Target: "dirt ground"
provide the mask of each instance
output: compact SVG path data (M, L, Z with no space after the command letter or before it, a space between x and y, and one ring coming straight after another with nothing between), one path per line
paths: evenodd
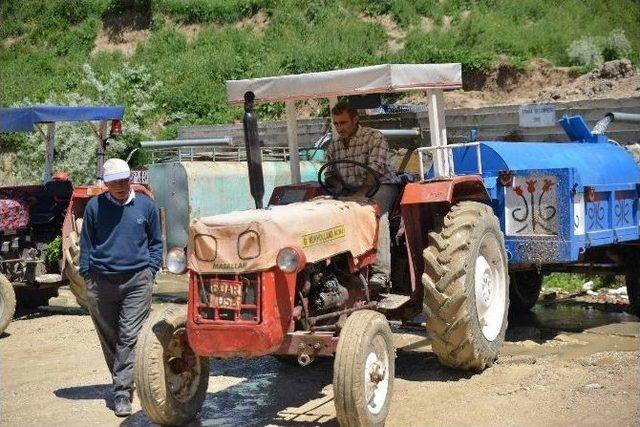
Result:
M395 390L387 424L392 426L421 425L537 425L606 425L627 426L638 425L640 418L640 323L636 317L594 304L552 302L547 305L539 302L531 314L511 319L506 342L497 364L480 374L470 374L443 368L432 352L422 327L393 325L397 350ZM22 314L10 324L0 341L0 424L4 426L152 426L135 398L133 415L125 419L116 418L106 405L109 393L109 377L90 318L74 305L70 292L62 290L61 296L53 300L50 308ZM209 389L200 419L192 426L247 425L280 425L287 426L336 425L332 389L332 359L321 360L306 368L285 365L270 356L251 360L213 361L210 374Z

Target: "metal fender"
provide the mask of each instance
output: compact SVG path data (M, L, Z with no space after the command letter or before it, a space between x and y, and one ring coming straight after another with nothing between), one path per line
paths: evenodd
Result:
M463 175L444 180L438 180L407 184L404 190L401 202L401 206L417 204L446 202L451 203L455 203L461 200L468 200L485 201L489 200L489 195L485 187L481 176L477 175Z

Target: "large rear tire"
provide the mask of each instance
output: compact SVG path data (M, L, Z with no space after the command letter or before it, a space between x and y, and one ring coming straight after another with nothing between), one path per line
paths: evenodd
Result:
M16 304L16 296L12 285L6 277L2 274L0 274L0 335L3 333L11 321L15 312Z
M510 311L516 313L523 313L531 310L538 300L542 287L543 279L543 275L535 270L529 271L520 271L509 273L510 281Z
M147 320L139 336L135 352L134 379L142 407L152 421L162 425L181 425L195 418L200 410L206 395L209 376L209 358L197 356L188 345L186 327L186 306L172 304Z
M64 251L65 264L63 272L69 281L69 286L71 291L75 297L78 304L83 308L88 309L88 302L84 279L80 274L79 269L80 241L80 237L79 237L82 227L82 219L78 218L76 221L76 230L72 230L68 235L69 245Z
M452 206L438 230L428 233L428 246L423 252L425 268L422 280L424 287L424 307L427 318L426 325L433 351L444 365L459 369L482 371L496 360L506 332L509 301L507 259L504 247L504 238L491 207L478 202L464 201Z
M333 384L336 415L341 426L383 426L389 411L395 371L395 354L392 335L388 322L382 314L369 310L360 310L350 315L341 330L334 362Z

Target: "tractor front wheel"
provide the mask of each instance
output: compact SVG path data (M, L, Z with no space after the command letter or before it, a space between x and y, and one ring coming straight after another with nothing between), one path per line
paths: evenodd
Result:
M196 417L200 410L205 398L209 379L209 358L197 356L190 347L187 339L186 322L186 306L172 304L147 320L139 336L135 352L134 379L142 407L152 421L162 425L182 425Z
M506 332L509 301L509 282L504 240L498 221L490 206L478 202L464 201L452 206L439 228L428 234L428 246L423 252L425 268L422 280L424 287L424 307L427 319L426 325L433 351L444 365L459 369L482 371L496 360Z
M76 220L76 230L72 230L67 238L69 239L69 244L63 251L65 261L63 273L69 279L69 286L77 301L80 306L88 310L88 302L84 279L80 274L79 269L80 243L80 237L83 221L82 217Z
M11 321L15 312L16 304L16 296L12 285L6 277L2 274L0 274L0 335L3 333Z
M350 315L340 333L334 362L333 385L336 414L340 426L383 426L389 411L392 393L395 367L395 352L392 340L392 333L386 319L382 314L369 310L360 310Z
M543 275L534 270L528 271L519 271L510 273L510 308L512 312L517 312L522 313L531 310L537 301L541 292L543 280Z

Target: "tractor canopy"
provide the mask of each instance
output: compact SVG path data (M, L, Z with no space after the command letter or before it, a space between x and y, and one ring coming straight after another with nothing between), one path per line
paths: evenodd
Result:
M120 106L72 106L40 105L40 106L13 108L0 108L0 132L32 132L35 130L34 125L41 123L48 123L64 121L83 121L122 120L124 113L124 107Z
M45 156L45 167L43 175L43 183L50 181L52 177L54 158L55 134L56 122L67 122L80 121L85 122L100 121L99 129L93 128L97 138L98 148L98 155L97 176L101 177L104 160L106 140L112 136L120 135L122 131L121 123L124 113L124 106L74 106L40 105L36 106L15 108L0 108L0 132L33 132L38 130L45 144L46 149ZM107 136L106 132L107 121L111 121L111 130ZM46 134L41 126L46 124Z

